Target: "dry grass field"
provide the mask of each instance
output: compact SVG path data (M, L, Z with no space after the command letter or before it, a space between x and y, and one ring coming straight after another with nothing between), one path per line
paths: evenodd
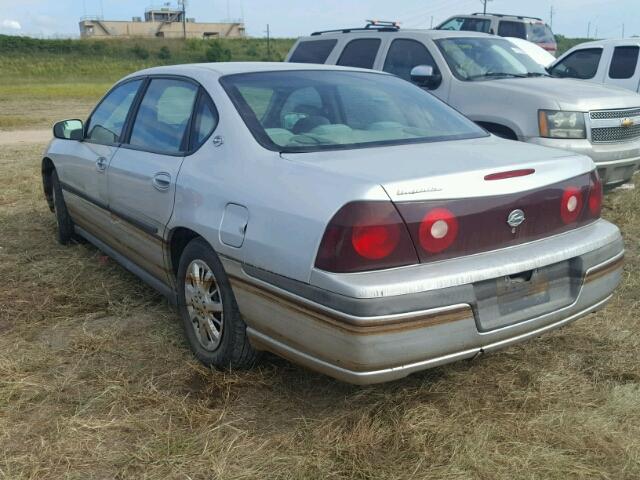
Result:
M0 459L0 479L147 479L326 478L359 479L387 478L472 479L640 479L640 277L640 188L608 194L604 216L621 226L626 239L628 261L623 285L607 308L564 329L503 352L417 374L397 382L364 388L345 385L269 355L251 372L208 371L193 360L182 337L175 311L159 296L90 245L59 246L54 239L54 217L46 208L40 186L39 161L44 145L0 146Z

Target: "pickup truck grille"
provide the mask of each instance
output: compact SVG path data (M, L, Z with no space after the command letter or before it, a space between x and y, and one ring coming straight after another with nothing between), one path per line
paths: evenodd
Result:
M611 143L631 141L640 138L640 108L631 108L633 109L615 110L605 110L589 112L591 123L591 139L592 143Z

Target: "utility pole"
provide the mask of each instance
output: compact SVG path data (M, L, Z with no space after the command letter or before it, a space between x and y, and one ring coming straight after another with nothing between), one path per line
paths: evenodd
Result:
M268 59L271 60L270 40L270 26L271 25L267 24L266 32L267 38L267 49Z
M625 36L625 25L623 22L622 27L622 38L626 37Z
M553 21L554 9L553 4L550 8L550 28L553 29Z
M185 6L186 0L181 0L182 8L182 13L183 33L183 39L186 40L186 4Z
M433 26L433 22L434 18L432 15L430 18L430 27L432 30Z
M591 23L589 20L588 24L587 33L587 37L585 38L589 39L590 37L590 29Z
M494 0L481 0L481 1L483 4L483 14L486 14L487 8L487 3Z

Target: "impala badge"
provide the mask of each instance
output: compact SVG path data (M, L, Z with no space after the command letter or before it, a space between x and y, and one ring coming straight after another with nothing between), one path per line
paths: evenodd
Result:
M634 126L635 123L633 119L629 118L623 118L625 119L621 120L621 126L627 128Z
M508 225L512 227L512 233L515 233L517 227L521 225L525 220L525 215L522 209L517 209L510 212L508 216L507 221Z

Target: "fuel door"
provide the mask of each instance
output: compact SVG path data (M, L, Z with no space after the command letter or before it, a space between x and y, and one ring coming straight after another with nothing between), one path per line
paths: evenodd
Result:
M229 203L226 207L221 221L220 230L220 239L222 243L229 246L238 248L242 246L249 218L249 212L245 207L237 204Z

